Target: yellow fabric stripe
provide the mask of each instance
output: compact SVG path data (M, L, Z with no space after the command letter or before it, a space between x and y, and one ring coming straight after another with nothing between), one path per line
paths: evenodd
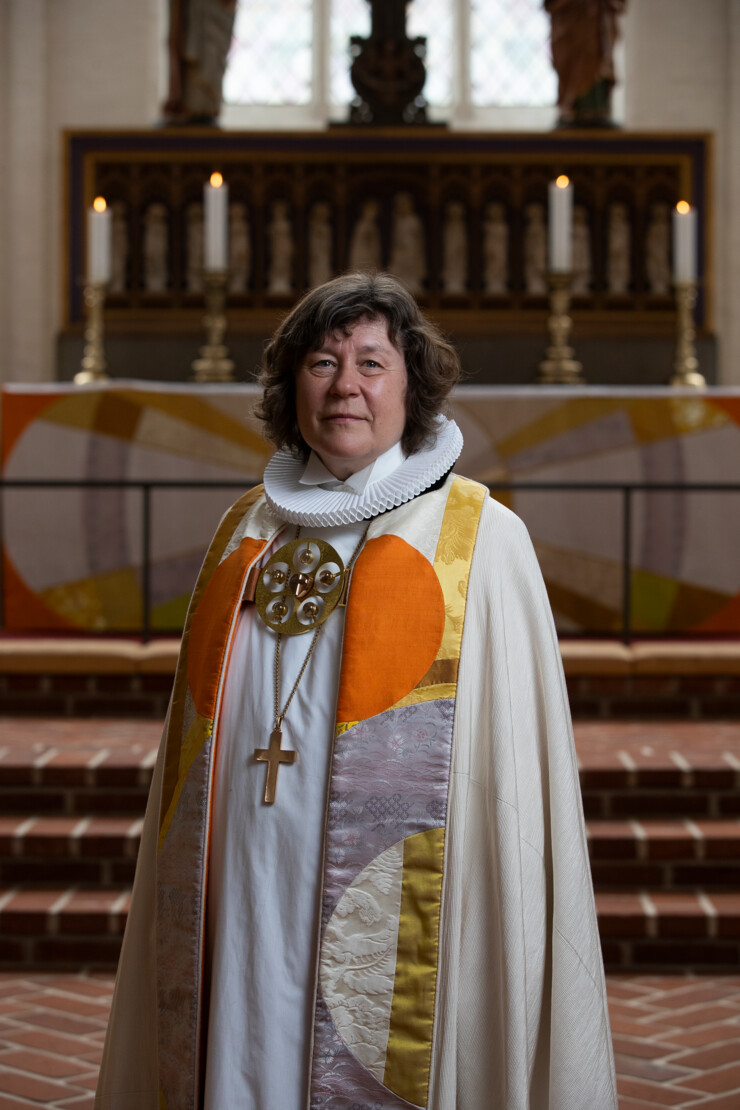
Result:
M456 478L450 490L440 532L434 564L444 594L446 619L442 642L437 656L437 660L459 660L470 566L482 506L488 496L488 488L464 478Z
M163 844L175 813L187 774L193 762L201 750L203 745L212 734L213 720L196 715L189 727L183 739L180 749L180 758L178 775L174 790L166 812L161 816L158 849L161 850Z
M335 737L336 737L348 731L357 724L360 723L357 721L347 721L338 723L335 728Z
M419 686L397 702L393 708L399 708L407 706L435 700L448 699L453 699L456 695L456 682L450 683L440 683L427 686Z
M392 705L393 709L422 702L455 696L457 675L471 561L482 507L488 495L487 488L466 478L456 477L449 492L435 554L434 567L442 588L445 607L445 622L442 640L435 661L413 691Z
M436 828L405 838L402 889L394 986L384 1078L384 1085L415 1106L427 1106L437 972L445 828Z

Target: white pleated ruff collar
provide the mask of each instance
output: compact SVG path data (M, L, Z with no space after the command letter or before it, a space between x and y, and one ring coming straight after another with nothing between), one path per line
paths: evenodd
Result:
M402 460L396 468L376 480L371 480L360 493L349 488L329 489L300 483L308 464L285 449L277 452L268 464L263 477L267 503L285 521L303 526L326 527L348 524L367 519L412 500L431 486L450 470L462 451L463 437L455 421L439 415L435 444Z

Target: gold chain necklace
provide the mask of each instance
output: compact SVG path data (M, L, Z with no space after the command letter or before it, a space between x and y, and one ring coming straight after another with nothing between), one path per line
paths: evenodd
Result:
M336 601L329 611L318 614L312 614L315 630L307 653L297 677L281 711L280 708L280 650L283 632L277 630L274 672L274 722L268 748L254 749L254 761L267 763L267 771L264 796L264 804L273 804L275 800L278 771L281 763L293 764L297 757L297 751L282 749L282 725L289 707L304 675L328 616L335 606ZM368 522L346 568L341 568L341 564L333 549L326 545L337 558L331 561L335 567L338 562L339 567L323 572L335 579L341 576L339 594L346 592L352 569L365 540L372 520ZM284 553L288 548L293 549L300 538L300 524L297 529L295 541L280 548L268 563L261 579L272 565L285 563L287 559ZM317 547L322 541L306 540L304 550L314 556L311 546ZM303 626L299 632L309 630ZM302 555L299 548L298 559ZM323 571L319 567L319 577Z

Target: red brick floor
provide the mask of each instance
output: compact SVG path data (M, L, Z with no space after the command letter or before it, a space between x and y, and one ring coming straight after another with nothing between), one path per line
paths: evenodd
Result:
M652 1110L695 1107L704 1110L740 1110L740 976L715 977L609 976L608 987L621 1110ZM92 1110L94 1089L113 986L113 975L13 974L0 974L0 1110L20 1110L42 1106L49 1110Z

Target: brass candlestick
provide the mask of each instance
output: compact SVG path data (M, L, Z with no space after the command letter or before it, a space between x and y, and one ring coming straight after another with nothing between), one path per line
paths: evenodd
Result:
M546 358L540 363L537 381L542 384L583 384L585 380L582 373L582 364L573 358L574 350L568 343L572 322L569 312L571 295L572 276L570 272L549 272L548 279L550 290L550 315L548 321L550 336L550 345L546 351Z
M81 369L74 377L75 384L85 384L109 380L106 371L107 366L104 349L104 327L103 310L105 299L106 282L94 281L86 284L84 288L84 299L86 314L85 346L81 363Z
M694 388L706 388L706 380L699 370L695 347L694 310L697 293L697 285L695 281L675 282L677 314L677 341L673 375L670 380L670 385L674 386Z
M234 382L234 363L229 357L228 348L224 345L223 340L226 328L225 302L227 279L227 271L205 271L204 276L206 307L206 314L204 318L207 340L206 344L200 348L200 357L192 362L192 380L203 383L210 382Z

